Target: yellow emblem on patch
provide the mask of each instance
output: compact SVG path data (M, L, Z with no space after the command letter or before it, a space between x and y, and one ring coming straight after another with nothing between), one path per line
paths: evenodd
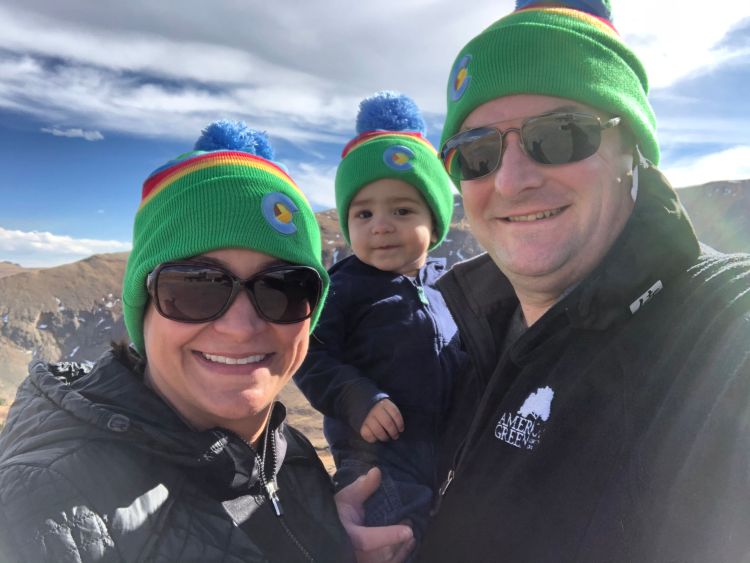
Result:
M276 219L282 223L287 224L291 222L293 217L291 212L283 203L277 202L274 207L274 214Z

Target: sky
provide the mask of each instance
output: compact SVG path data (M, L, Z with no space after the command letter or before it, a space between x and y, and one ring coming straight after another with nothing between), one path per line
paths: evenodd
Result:
M428 138L437 146L445 113L445 86L454 57L467 41L513 9L513 0L478 0L467 2L440 0L283 1L225 0L168 2L151 0L0 0L0 258L27 267L46 267L71 262L95 253L128 251L142 183L152 170L191 148L202 128L217 118L238 119L268 133L278 161L285 164L316 210L334 208L333 179L343 146L353 135L358 102L382 89L401 91L414 98L425 114ZM649 0L612 0L614 25L646 66L650 81L650 100L655 109L662 152L661 167L677 188L713 181L750 178L750 3L745 0L716 0L709 10L692 4Z

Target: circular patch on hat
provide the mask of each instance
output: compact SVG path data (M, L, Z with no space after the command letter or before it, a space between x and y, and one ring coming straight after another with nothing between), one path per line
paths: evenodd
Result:
M413 168L413 164L414 154L412 150L402 145L396 145L387 148L384 152L383 159L387 166L397 171L406 171Z
M451 72L449 85L451 98L454 102L459 100L463 96L471 81L471 77L468 73L468 66L473 56L467 54L457 61L452 71Z
M263 197L261 205L262 209L262 214L271 227L283 234L289 235L295 233L297 228L293 221L293 214L299 210L290 198L281 192L268 193Z

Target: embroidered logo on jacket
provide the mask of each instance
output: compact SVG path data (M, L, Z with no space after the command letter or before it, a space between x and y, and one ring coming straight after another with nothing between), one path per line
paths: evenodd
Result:
M630 305L630 310L633 315L644 305L649 301L658 293L663 289L663 285L661 280L657 280L648 290L632 303Z
M512 446L522 449L533 450L538 444L541 438L545 424L549 417L551 405L554 395L553 390L549 387L543 387L530 394L517 413L506 412L500 416L495 429L495 437L500 440Z

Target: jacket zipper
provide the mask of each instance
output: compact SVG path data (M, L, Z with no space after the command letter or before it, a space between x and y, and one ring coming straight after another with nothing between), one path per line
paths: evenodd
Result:
M416 290L419 300L423 304L428 316L431 321L435 337L440 336L440 330L428 298L421 280L420 279L420 271L418 271L413 281L409 278ZM436 417L433 422L433 434L437 437L439 434L438 428L439 422ZM437 468L434 468L432 472L432 479L431 481L433 485L438 481ZM439 399L441 389L436 389L434 396L435 400Z
M415 281L415 285L420 302L426 306L429 306L429 301L422 285L418 285Z
M475 435L480 424L481 414L485 410L489 395L490 394L486 392L482 394L482 398L467 432L459 445L453 458L453 462L449 471L445 479L439 488L431 515L436 515L440 508L442 501L450 486L456 478L456 474L458 469L462 464L467 444L471 436Z
M450 470L449 470L445 479L439 487L430 515L435 516L440 510L444 497L455 478L456 472L464 446L466 442L466 438L463 439L456 453Z
M476 370L476 375L485 385L480 402L467 432L457 448L452 461L451 467L439 488L431 513L432 517L439 512L443 499L449 488L455 479L457 470L462 463L467 443L479 424L480 413L484 411L488 393L485 393L493 377L484 383L481 371ZM467 327L467 323L463 317L463 308L458 306L458 299L453 297L453 287L449 284L443 284L440 290L443 294L449 310L453 316L459 329L459 333L466 332L461 330L461 326ZM468 349L471 345L472 339L465 340L469 357L481 357L475 350L472 354ZM462 299L462 294L458 293Z
M439 489L439 495L441 499L444 496L453 479L455 475L455 471L452 467L449 471L445 480L441 485Z
M309 553L304 547L287 525L283 517L279 517L279 521L282 527L285 531L289 537L297 547L303 555L306 560L312 563L315 561Z
M275 474L276 472L276 445L274 433L268 429L264 437L262 456L255 455L258 459L259 471L259 480L266 494L272 505L279 522L287 535L302 554L305 560L314 563L314 559L309 552L288 526L283 516L283 509L278 494L279 488ZM273 477L269 480L266 479L265 470L265 462L267 451L267 445L269 441L271 442L272 466Z

